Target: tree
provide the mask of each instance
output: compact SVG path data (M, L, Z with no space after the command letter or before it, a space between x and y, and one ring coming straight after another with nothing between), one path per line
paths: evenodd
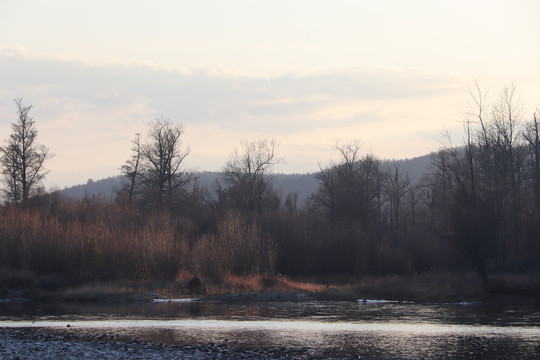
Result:
M190 151L189 148L182 149L181 137L184 131L182 126L171 123L169 119L158 118L151 125L148 134L148 143L144 144L141 149L142 159L143 160L141 172L143 184L146 185L154 196L158 205L162 205L164 198L171 202L175 192L194 180L196 176L191 172L185 172L181 171L181 166L184 160Z
M329 218L335 220L353 220L363 224L367 223L370 215L376 214L376 222L380 221L380 211L382 204L382 189L384 185L384 178L379 160L370 155L360 156L361 145L359 139L341 144L337 143L335 148L341 156L341 162L319 170L317 176L321 184L314 198L328 213Z
M251 142L243 141L241 153L236 147L233 151L223 170L223 179L227 187L222 193L233 202L240 209L244 210L262 212L264 207L265 201L268 200L271 190L271 186L266 176L272 167L280 161L278 154L278 142L274 139L264 139Z
M534 206L536 210L540 209L540 135L539 126L535 111L532 121L527 124L525 129L523 132L523 137L528 144L530 168L530 173L529 177L532 179L534 199Z
M466 137L463 147L450 147L440 152L437 167L447 173L449 195L447 203L451 205L448 230L467 249L484 280L486 279L485 267L489 260L499 268L504 267L510 254L508 250L514 249L514 256L518 253L521 234L520 219L523 213L524 203L523 183L525 176L526 153L520 141L522 109L514 86L503 89L497 101L489 102L486 94L476 82L474 90L469 92L472 102L466 113L465 124Z
M181 125L172 123L169 119L157 118L151 124L147 135L146 142L142 142L141 135L137 133L133 142L132 155L121 167L121 171L128 181L122 192L128 196L130 204L134 198L141 197L153 205L160 206L166 201L170 205L178 194L180 195L185 186L195 180L196 176L192 171L182 171L182 163L190 151L188 147L182 148L182 136L184 131Z
M399 229L402 219L399 218L402 211L402 205L401 203L403 198L411 189L411 181L407 172L403 173L400 169L399 164L395 163L393 169L393 170L388 173L388 184L387 189L390 206L390 226L395 229Z
M140 172L142 152L141 137L140 133L137 133L135 138L132 142L133 144L132 151L133 153L130 159L127 160L123 166L122 164L121 170L124 175L128 179L129 183L128 188L128 200L130 204L135 193L135 191L138 184L138 181L141 175Z
M9 201L26 206L28 199L35 193L37 186L45 177L47 173L44 167L44 162L53 156L47 147L36 142L38 133L33 118L28 115L33 106L24 106L21 99L16 99L15 102L17 106L18 118L16 122L11 124L12 132L4 147L0 147L2 170L6 187L4 193Z

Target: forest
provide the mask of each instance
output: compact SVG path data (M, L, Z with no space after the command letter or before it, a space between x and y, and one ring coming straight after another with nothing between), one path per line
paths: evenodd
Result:
M70 278L97 281L179 280L196 276L202 279L217 279L226 275L330 279L360 279L367 276L413 275L437 272L474 273L485 283L493 273L529 273L539 271L540 235L540 144L537 114L525 115L512 87L503 89L497 98L491 99L477 86L470 91L471 104L463 116L464 137L457 145L447 140L433 155L432 169L421 178L413 178L397 165L391 166L371 153L363 153L360 140L354 139L334 145L339 160L318 168L318 189L301 205L294 193L284 197L274 189L269 174L282 159L277 139L263 139L241 142L224 165L214 193L198 183L197 173L184 168L183 161L190 153L189 146L183 143L183 126L163 117L153 120L144 136L138 133L133 140L130 158L120 167L125 181L113 200L93 196L77 201L63 197L58 191L46 192L40 184L46 175L45 164L52 155L47 147L38 144L36 126L29 114L30 108L17 99L18 119L12 125L12 133L0 150L2 167L4 203L0 209L0 268L4 271L26 271L38 275L69 274Z

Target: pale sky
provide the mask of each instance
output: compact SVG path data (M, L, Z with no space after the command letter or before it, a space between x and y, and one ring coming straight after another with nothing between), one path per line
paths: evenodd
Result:
M131 140L136 132L145 133L151 120L161 115L185 126L184 142L192 149L185 166L197 170L221 170L232 150L244 139L277 138L284 161L273 170L286 173L315 171L335 156L332 147L336 140L360 139L365 150L381 158L410 158L438 150L444 129L460 131L467 97L466 90L476 79L494 95L514 82L529 117L540 104L540 0L478 1L383 1L144 1L48 1L0 0L0 142L9 137L10 123L16 121L15 97L34 107L31 112L39 132L39 142L48 146L56 156L47 162L47 186L60 188L119 174L119 168L130 155Z

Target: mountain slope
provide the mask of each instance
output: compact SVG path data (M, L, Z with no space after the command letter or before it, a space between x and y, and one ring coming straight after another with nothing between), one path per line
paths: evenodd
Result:
M308 199L310 195L317 191L319 184L316 173L302 174L284 174L279 173L270 175L270 179L274 189L280 193L284 200L289 194L294 193L298 194L298 203L302 204ZM80 200L85 197L102 196L108 200L112 200L115 196L116 192L121 188L124 178L120 175L98 180L89 179L87 183L74 186L61 190L60 193L69 198L76 200ZM401 160L394 160L384 161L384 165L391 169L395 166L398 166L400 171L408 173L412 181L416 181L420 179L431 166L433 155L429 154L411 159ZM209 194L215 194L217 187L217 181L219 181L221 176L221 172L199 172L198 185L209 190Z

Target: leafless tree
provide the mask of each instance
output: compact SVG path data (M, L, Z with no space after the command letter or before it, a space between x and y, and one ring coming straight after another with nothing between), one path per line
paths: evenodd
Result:
M178 124L174 124L168 119L162 117L155 120L151 125L148 134L148 142L142 146L143 165L142 172L144 184L150 189L155 196L158 205L161 205L165 199L170 202L175 192L191 182L196 178L193 172L186 171L182 171L181 166L185 158L189 155L190 151L188 147L182 149L182 141L181 137L184 132L183 127Z
M390 208L390 226L395 228L399 227L401 221L400 216L402 212L402 205L401 203L403 198L411 189L411 181L408 173L400 170L399 164L394 164L393 170L388 173L388 184L387 189Z
M380 218L380 211L383 202L382 195L382 189L384 185L384 178L379 160L370 155L360 156L361 142L358 139L343 143L336 143L335 148L341 156L341 161L326 168L321 167L317 175L321 183L318 191L314 199L327 210L331 219L350 218L365 224L369 215L376 212L378 222Z
M154 120L151 124L147 135L146 142L142 142L141 134L137 134L133 142L132 155L120 169L129 182L126 189L130 203L135 196L140 196L156 206L162 206L166 200L170 205L177 194L178 196L186 185L196 180L195 172L183 170L182 165L184 160L190 151L188 147L183 147L182 141L183 129L181 125L172 123L169 119L161 117Z
M452 190L451 195L453 206L451 219L454 225L449 227L454 229L453 235L465 245L473 256L485 279L483 264L490 254L494 254L494 261L498 267L503 267L507 260L507 251L511 242L517 250L520 236L520 220L523 197L522 185L525 169L525 151L520 143L522 108L514 86L503 89L496 101L489 101L487 94L476 82L475 87L469 91L471 103L465 114L465 132L466 136L463 147L448 147L442 152L437 165L439 169L444 169L451 175L448 184Z
M245 141L242 142L241 149L235 148L232 153L223 170L223 180L227 186L223 193L231 200L242 210L262 212L271 188L267 176L273 166L281 161L278 154L279 143L274 139L263 139L251 142Z
M47 173L44 167L45 161L53 156L47 147L36 142L38 133L33 118L28 115L33 106L24 106L21 99L16 99L15 102L17 106L18 117L17 121L11 124L12 132L4 147L0 147L2 170L6 187L4 193L8 201L26 206L28 200L34 193L38 185L45 177Z
M141 135L140 133L137 133L133 141L132 154L131 158L126 161L124 165L122 165L121 170L124 175L129 181L128 188L128 200L131 204L132 199L135 194L135 191L138 184L138 181L141 175L140 173L142 152Z
M533 119L527 124L525 129L523 133L523 136L526 141L528 145L530 156L530 178L532 179L534 198L534 205L536 209L540 209L540 136L539 125L537 120L536 111L533 115Z

